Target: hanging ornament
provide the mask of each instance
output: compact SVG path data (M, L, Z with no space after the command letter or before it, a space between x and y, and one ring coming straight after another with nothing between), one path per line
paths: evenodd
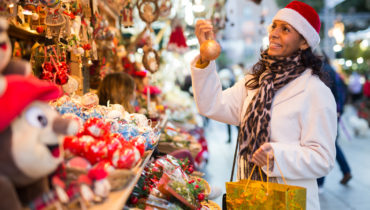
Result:
M146 70L151 71L149 72L154 73L158 71L160 62L158 54L154 49L149 46L151 45L147 45L143 47L144 53L143 57L142 62Z
M214 40L213 39L213 32L209 32L205 34L207 40L201 44L200 49L200 54L202 58L208 61L214 60L219 56L221 52L221 48L219 44Z
M150 24L158 19L159 13L159 8L156 0L143 0L141 1L137 1L137 6L139 11L139 15L142 20L147 23L147 28L148 28L152 31L151 27L150 29Z
M59 85L63 85L67 83L69 78L68 77L69 72L70 74L70 69L67 63L66 62L66 58L64 50L63 53L63 57L61 61L56 51L54 46L51 47L49 47L49 50L45 46L44 49L44 62L42 66L43 71L40 77L41 79L53 82ZM49 52L47 51L51 51L51 53L47 53Z
M186 39L183 32L183 29L179 21L181 21L176 19L175 18L174 23L175 21L173 30L171 33L169 41L167 48L170 51L174 51L179 53L183 53L187 51L188 49L188 47L186 43Z
M161 0L160 3L159 10L160 10L159 14L160 12L160 17L167 17L169 16L171 12L172 4L171 0Z
M121 10L122 23L125 28L129 27L133 27L133 5L131 1L132 0L127 0L124 2L124 6L122 12Z
M56 38L59 41L63 34L64 28L65 28L66 20L64 16L60 13L59 9L49 9L49 10L45 19L46 31L46 37L50 39Z

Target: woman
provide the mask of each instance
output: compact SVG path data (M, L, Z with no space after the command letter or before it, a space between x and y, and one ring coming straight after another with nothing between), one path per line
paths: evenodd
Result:
M335 141L337 125L336 103L330 90L321 79L321 60L313 55L312 50L319 44L320 18L313 8L303 2L293 1L275 15L269 34L269 48L261 53L261 59L253 66L253 73L223 92L216 70L215 61L206 61L199 56L193 61L191 70L194 94L198 109L201 114L218 121L240 126L240 132L238 137L239 147L237 179L246 179L254 164L262 167L263 171L278 182L282 183L281 176L277 167L272 164L267 170L267 155L269 155L269 162L273 163L273 159L278 163L286 179L287 184L301 186L307 188L307 209L320 209L316 178L324 176L333 168L335 156ZM201 45L205 40L205 34L212 31L212 26L208 21L199 20L196 25L196 35ZM258 179L259 174L255 172L251 178Z
M124 107L127 112L132 113L134 112L134 108L131 103L131 102L135 100L135 81L131 76L126 73L120 72L112 73L105 76L103 80L100 84L98 89L99 105L107 105L108 100L110 104L120 104Z

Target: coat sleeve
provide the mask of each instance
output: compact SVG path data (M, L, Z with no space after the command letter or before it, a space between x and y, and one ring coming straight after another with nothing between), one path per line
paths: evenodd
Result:
M336 104L333 96L328 88L323 83L313 82L307 90L307 99L305 104L301 113L298 122L301 128L301 136L297 144L283 143L275 142L271 143L274 152L275 160L279 165L284 176L288 179L296 180L299 179L312 179L322 177L328 174L334 165L336 152L335 147L335 143L337 132L337 121ZM271 176L274 177L282 177L275 163ZM292 142L297 142L296 140L292 140Z
M200 114L220 122L236 125L240 125L240 116L244 100L246 96L245 79L243 79L230 88L222 91L221 83L216 71L216 65L214 61L210 62L210 63L206 68L202 69L196 68L195 64L198 57L194 59L191 65L191 72L194 97L198 110Z

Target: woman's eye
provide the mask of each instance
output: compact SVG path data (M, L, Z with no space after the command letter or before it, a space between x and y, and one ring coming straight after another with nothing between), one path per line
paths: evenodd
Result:
M283 27L283 31L289 32L290 31L289 28L285 27Z

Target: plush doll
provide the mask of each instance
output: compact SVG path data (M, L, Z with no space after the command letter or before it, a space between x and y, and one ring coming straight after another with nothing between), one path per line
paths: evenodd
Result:
M0 115L1 115L0 128L0 209L15 210L20 209L31 201L45 192L48 191L47 176L54 171L62 160L59 156L60 152L59 145L62 135L73 135L77 133L78 127L76 122L69 119L62 118L47 102L60 96L62 92L57 86L48 82L42 81L32 76L27 77L20 75L8 75L1 78L0 83L5 88L3 92L0 96Z
M11 60L11 45L6 32L8 24L4 18L0 18L0 117L1 115L0 125L0 209L17 210L28 204L32 200L43 193L48 190L47 175L54 171L62 160L59 156L59 142L61 135L72 135L76 133L78 129L77 123L69 119L64 119L59 116L57 112L50 107L47 102L60 96L61 92L60 88L48 82L42 81L32 76L25 76L31 73L31 67L29 63L21 60Z

